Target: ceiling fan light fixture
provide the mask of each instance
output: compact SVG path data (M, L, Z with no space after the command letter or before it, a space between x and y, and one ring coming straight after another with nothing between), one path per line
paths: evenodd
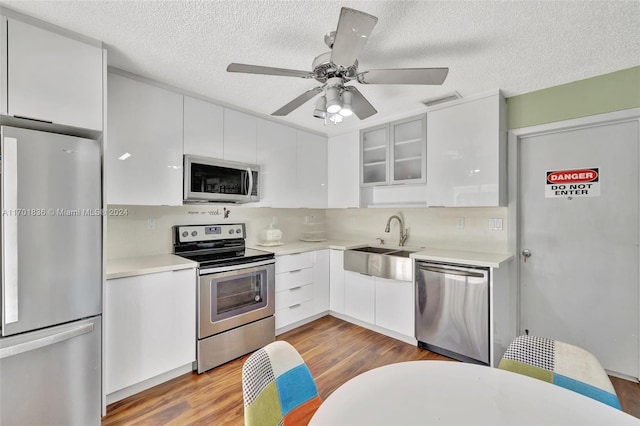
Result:
M315 104L315 109L313 113L313 116L317 118L324 119L326 116L326 106L327 100L325 96L320 96L317 100Z
M326 91L326 111L331 114L338 113L342 107L342 103L340 97L340 93L336 87L329 87Z
M339 114L345 117L347 117L353 115L352 104L352 100L353 96L351 92L350 92L346 90L342 93L342 99L343 103L342 108L339 112Z

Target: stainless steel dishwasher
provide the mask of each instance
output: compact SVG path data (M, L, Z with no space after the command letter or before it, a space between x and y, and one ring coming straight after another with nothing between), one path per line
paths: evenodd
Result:
M487 268L472 267L420 261L415 261L415 268L415 331L419 347L462 361L489 365L489 272Z

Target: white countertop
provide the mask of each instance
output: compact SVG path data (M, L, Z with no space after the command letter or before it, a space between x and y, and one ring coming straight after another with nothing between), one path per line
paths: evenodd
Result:
M155 273L194 268L198 266L197 262L192 261L182 257L171 254L165 254L161 255L155 255L116 259L107 260L106 271L106 278L110 279L127 277Z
M510 254L500 253L492 253L469 251L430 248L426 248L411 255L414 260L423 260L470 265L476 266L498 268L512 260L514 256Z
M459 250L432 248L427 247L415 252L411 257L417 260L427 260L440 262L461 264L484 267L498 268L502 266L513 259L514 255L503 253L495 253ZM337 240L332 239L320 242L309 242L299 241L287 243L279 246L263 246L256 244L249 246L255 249L272 252L277 256L324 249L330 249L345 250L367 246L371 244L361 241ZM409 248L416 249L412 247L382 246L400 250Z
M173 254L155 255L107 260L106 275L107 279L119 278L168 271L193 268L197 267L197 263ZM450 263L454 263L477 266L498 268L513 259L513 255L507 254L431 248L425 248L412 254L411 257L417 260L426 260ZM248 247L273 253L277 256L293 254L324 249L346 250L371 245L362 241L337 240L331 239L320 242L311 242L299 241L291 242L278 246L263 246L256 244L248 245ZM384 247L404 249L400 247L386 246Z
M329 239L321 242L308 242L302 241L288 242L278 246L262 246L258 244L248 245L248 247L259 250L268 251L274 253L276 256L292 254L325 249L331 249L344 250L366 246L368 244L361 241L353 241Z

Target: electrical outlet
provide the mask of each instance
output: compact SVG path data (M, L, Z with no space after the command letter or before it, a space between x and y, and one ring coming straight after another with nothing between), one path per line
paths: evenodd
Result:
M465 225L465 218L463 217L458 217L456 220L456 228L460 229L464 229Z
M349 219L350 225L354 225L356 224L356 220L355 216L350 216Z
M489 230L500 231L504 230L503 229L503 219L501 218L490 218L489 221Z
M277 216L273 216L272 219L272 223L274 226L277 225L278 221L278 217Z
M147 221L147 230L155 230L157 226L157 219L155 218L148 218Z

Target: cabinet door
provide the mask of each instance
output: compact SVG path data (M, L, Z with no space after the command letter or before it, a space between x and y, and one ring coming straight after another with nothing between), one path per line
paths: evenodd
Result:
M430 206L465 207L470 206L498 206L506 202L505 179L504 174L506 161L504 117L504 99L498 93L487 96L454 101L451 105L428 111L427 116L427 201Z
M295 186L297 170L294 166L296 162L296 130L278 123L258 118L257 125L257 161L260 166L260 189L261 193L260 206L273 207L297 207L297 192L292 190Z
M108 204L157 205L182 205L182 191L183 173L182 164L183 104L182 95L109 72L108 79L108 136L106 156L106 196Z
M251 164L257 164L257 117L226 108L224 108L224 160L241 162Z
M327 208L327 138L310 133L297 130L297 191L298 205L295 207L316 208Z
M344 275L345 279L345 297L344 301L345 309L345 314L356 319L366 322L370 324L374 324L375 316L375 286L374 277L369 276L349 271L345 271Z
M97 130L103 130L103 55L102 48L63 36L59 34L8 18L7 23L7 55L8 115L31 118L65 125Z
M392 184L405 183L420 183L425 182L426 178L425 174L426 164L426 115L423 115L402 120L391 123L390 127L391 143L390 147L391 161L391 167L390 180Z
M359 133L357 131L333 137L328 139L328 208L341 208L360 207L359 192Z
M215 104L197 99L188 96L184 96L184 153L222 159L223 157L223 116L224 108Z
M111 393L183 366L195 361L196 323L196 277L194 269L152 274L108 280L106 286L106 295L104 317L105 323L105 342L106 362L105 367L106 393Z
M315 258L313 270L313 313L317 314L325 312L330 309L330 255L329 250L319 250L314 252Z
M330 310L339 313L345 313L344 304L345 306L345 284L344 257L344 252L341 250L330 250Z
M414 337L414 298L413 283L409 281L401 281L375 277L375 320L377 325L410 337Z
M360 163L361 185L366 186L388 184L389 162L389 126L386 124L379 126L363 130L360 132L360 155L361 159Z

